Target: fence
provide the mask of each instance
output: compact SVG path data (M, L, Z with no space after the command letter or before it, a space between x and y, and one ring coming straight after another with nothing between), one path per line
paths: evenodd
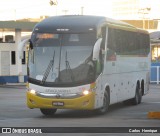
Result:
M160 84L160 66L151 66L151 72L150 79L150 83L153 83Z

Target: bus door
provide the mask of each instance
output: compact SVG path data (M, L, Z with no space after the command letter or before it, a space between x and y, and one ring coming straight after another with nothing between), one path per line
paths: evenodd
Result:
M106 78L106 81L105 81L108 85L110 88L110 99L111 101L109 102L117 102L117 97L114 96L117 96L118 85L117 74L117 64L116 59L117 61L116 53L112 50L108 50L106 54L106 60L104 66L104 78Z
M117 96L118 87L117 72L117 61L116 44L116 40L114 34L114 32L112 28L108 28L107 37L106 35L107 39L106 37L107 40L106 51L105 55L103 75L104 75L103 78L106 79L102 81L106 82L102 84L108 84L108 85L110 88L110 102L113 103L117 102L117 97L114 96Z

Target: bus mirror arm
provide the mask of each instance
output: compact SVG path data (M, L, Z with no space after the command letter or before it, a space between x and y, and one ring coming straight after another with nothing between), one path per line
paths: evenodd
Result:
M101 47L102 38L99 38L96 42L93 49L93 59L92 57L93 61L95 61L99 59L100 45Z
M23 51L25 45L26 47L26 42L27 44L30 40L31 39L26 39L22 41L21 41L18 46L19 58L22 59L23 59Z

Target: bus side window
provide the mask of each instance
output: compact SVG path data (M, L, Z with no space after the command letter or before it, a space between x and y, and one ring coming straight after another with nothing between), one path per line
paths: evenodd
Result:
M107 50L107 55L106 60L109 61L116 61L116 52L110 49Z
M103 68L104 60L105 59L104 56L105 52L104 54L105 50L105 46L106 36L106 26L105 26L101 28L101 34L102 40L100 48L100 55L99 53L100 62Z
M106 61L116 61L117 48L120 48L118 47L117 47L118 41L117 43L118 37L116 32L117 31L111 28L109 28L108 31L108 35L107 46L107 50Z
M104 51L105 47L106 35L106 27L104 26L103 28L102 26L101 33L102 38L101 49L103 49Z

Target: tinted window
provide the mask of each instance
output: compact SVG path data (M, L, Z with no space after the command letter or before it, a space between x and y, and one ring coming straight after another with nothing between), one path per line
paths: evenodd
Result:
M15 51L11 51L11 64L14 65L16 64L16 52Z
M108 48L115 51L117 55L147 55L149 52L149 35L143 33L139 33L130 31L121 30L117 29L109 28L108 43Z

